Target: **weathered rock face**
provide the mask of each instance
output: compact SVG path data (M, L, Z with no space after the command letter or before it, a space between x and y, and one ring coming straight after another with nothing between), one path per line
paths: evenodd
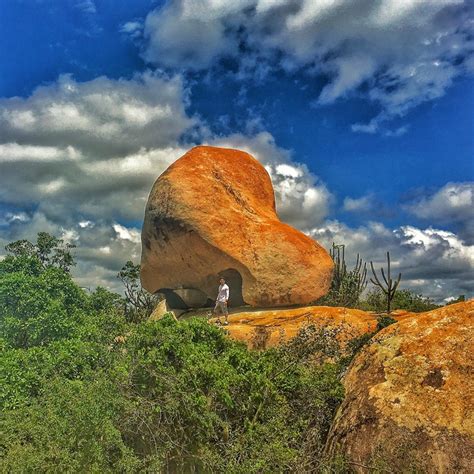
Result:
M172 289L181 287L199 289L212 299L216 296L219 276L223 275L231 288L231 298L254 305L263 307L310 303L328 292L334 265L328 253L312 239L288 225L280 222L276 213L273 188L268 174L262 165L249 154L236 150L202 146L192 149L167 169L155 182L148 201L142 233L142 256L141 279L143 287L152 293L164 288Z
M346 397L338 412L328 439L327 450L330 455L341 451L354 463L353 467L362 472L367 472L360 465L376 466L381 464L391 472L426 472L447 473L474 472L474 365L472 353L474 334L474 302L470 301L401 319L378 334L353 362L345 379Z
M332 327L340 329L338 338L343 342L375 330L377 323L377 316L373 313L360 310L338 307L308 306L299 308L249 311L243 311L229 316L229 324L225 329L232 338L245 343L252 349L258 343L260 349L272 347L295 337L302 328L308 325Z

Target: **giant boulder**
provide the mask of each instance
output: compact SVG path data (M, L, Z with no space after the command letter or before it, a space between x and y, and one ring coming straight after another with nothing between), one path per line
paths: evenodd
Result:
M365 472L369 469L394 472L416 472L463 473L474 472L474 366L473 355L474 325L474 300L407 317L381 331L353 362L345 379L346 397L337 414L328 438L327 453L332 456L340 452L346 457L356 471Z
M226 278L231 289L231 305L247 304L266 307L309 303L326 294L332 277L333 263L326 251L311 238L279 220L276 212L273 187L269 176L264 167L250 155L239 150L200 146L192 149L168 168L155 182L147 203L142 234L141 282L144 288L153 293L163 289L194 288L203 291L209 298L215 298L219 276Z

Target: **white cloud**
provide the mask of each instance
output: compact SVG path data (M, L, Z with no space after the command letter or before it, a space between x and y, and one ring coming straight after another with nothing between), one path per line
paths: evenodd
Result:
M470 244L474 244L474 182L463 182L461 183L448 183L435 192L421 197L405 206L406 210L420 218L430 222L435 222L436 225L443 224L450 224L456 228L459 236L466 242Z
M249 69L253 76L272 67L281 66L288 70L302 69L311 74L328 76L328 80L319 97L319 104L327 104L352 93L363 84L367 85L367 97L382 106L382 113L368 124L354 124L353 131L373 132L381 129L384 122L396 115L402 115L418 104L442 96L457 76L473 71L472 55L473 9L470 0L382 0L378 2L349 0L238 0L231 2L216 0L170 0L165 6L150 12L145 21L145 59L161 66L190 70L209 68L223 57L229 56L240 61L241 70ZM407 130L401 128L398 135Z
M144 34L149 44L145 52L145 59L150 62L163 64L178 69L186 68L193 69L205 68L218 56L237 51L237 45L225 39L226 26L223 20L233 15L238 15L241 7L248 6L250 2L199 1L170 1L163 7L146 17Z
M6 143L4 144L0 144L0 162L54 162L61 161L65 159L75 159L79 157L80 153L70 146L62 149L52 146L40 146L20 145L17 143Z
M463 183L448 183L433 194L424 196L413 203L408 205L407 209L418 217L425 219L429 219L444 223L449 222L461 222L474 219L474 182L465 182Z
M379 223L373 222L355 229L336 221L329 221L322 226L312 230L311 234L327 248L334 242L346 245L346 255L352 255L354 259L357 252L367 261L373 260L376 268L385 264L385 252L390 251L392 263L392 273L402 272L402 288L408 288L428 296L440 302L448 296L456 297L460 294L472 295L474 291L474 245L469 245L455 233L430 227L424 229L406 225L395 229L390 229ZM349 261L349 266L354 263Z
M343 204L343 210L347 212L366 212L370 211L373 207L373 199L374 199L373 195L369 194L358 198L345 197Z
M82 11L86 13L93 14L97 13L97 11L95 3L91 0L79 0L75 5L75 7Z
M131 80L118 79L114 80L102 77L86 82L78 83L69 75L62 75L54 84L39 87L26 99L15 97L7 99L0 99L0 126L3 144L19 143L39 147L54 147L60 149L68 147L102 157L126 154L144 147L159 147L176 142L183 132L194 125L195 121L186 115L185 108L186 94L180 77L166 78L155 74L145 73Z
M146 73L131 80L113 80L102 77L88 82L78 83L69 76L61 76L57 83L37 88L29 98L0 99L0 171L2 175L1 200L13 204L39 204L39 210L49 218L75 221L78 215L83 220L89 218L114 218L137 219L142 217L147 192L157 175L185 151L177 144L181 135L198 123L185 113L186 92L179 77L168 78Z
M125 240L127 240L133 243L137 244L141 242L141 233L137 229L129 228L126 227L119 224L114 224L112 227L120 239Z
M331 195L324 185L303 165L293 162L289 152L278 147L269 133L263 132L250 136L240 134L217 138L207 132L205 125L185 113L186 93L179 78L166 78L148 74L129 80L113 80L105 78L79 83L69 76L61 76L57 83L38 88L29 98L0 99L0 173L2 177L0 201L18 209L0 220L0 235L4 243L19 238L34 239L37 232L44 231L74 239L79 263L74 275L83 283L89 278L88 285L101 284L108 278L110 284L116 285L115 273L127 259L138 261L140 253L140 231L132 225L125 226L123 222L141 223L149 192L155 179L173 162L194 145L204 140L209 144L246 149L266 166L274 180L278 208L283 219L300 226L314 226L321 222L328 212ZM181 137L195 127L197 134L187 142ZM27 215L21 209L34 207L34 212Z
M140 21L130 21L125 23L120 27L119 31L129 36L133 39L136 39L141 37L143 32L143 23Z

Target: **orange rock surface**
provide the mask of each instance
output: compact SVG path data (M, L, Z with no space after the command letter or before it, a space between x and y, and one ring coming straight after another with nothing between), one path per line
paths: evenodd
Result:
M236 150L202 146L192 149L167 169L155 182L147 204L142 234L141 282L150 293L163 288L197 288L215 299L219 275L223 275L230 282L231 298L240 299L253 306L282 306L294 304L308 304L327 293L332 276L333 262L327 252L312 239L279 220L276 212L273 188L269 175L261 164L249 154Z
M329 326L344 326L344 330L341 334L342 338L349 339L373 331L377 324L376 315L361 310L338 307L310 306L306 307L270 310L248 311L241 312L229 315L229 325L225 327L231 338L244 342L252 349L256 343L261 348L261 339L265 338L265 348L272 347L297 335L300 329L306 325Z
M330 455L341 451L352 463L355 470L366 472L362 466L378 466L391 472L408 472L465 473L474 472L474 365L473 357L474 323L474 300L415 315L401 314L398 323L390 326L378 333L353 362L345 378L346 397L338 412L328 439L327 451Z

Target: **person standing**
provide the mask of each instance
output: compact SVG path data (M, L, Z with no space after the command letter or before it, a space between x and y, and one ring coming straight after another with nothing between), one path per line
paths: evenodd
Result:
M213 311L217 318L217 323L221 325L220 317L218 313L220 311L225 316L225 320L224 325L228 325L228 307L229 291L230 293L229 287L225 282L224 278L220 278L220 284L218 289L218 293L215 306Z

